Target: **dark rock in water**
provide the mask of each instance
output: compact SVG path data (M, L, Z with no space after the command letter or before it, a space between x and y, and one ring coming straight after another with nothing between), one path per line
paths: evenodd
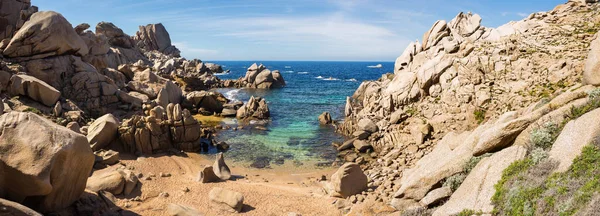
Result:
M219 153L213 166L213 170L215 175L217 176L222 180L229 180L231 177L231 172L229 168L225 163L223 155L223 153Z
M279 158L275 159L274 163L278 165L283 165L285 163L285 159L282 157L277 157Z
M229 149L230 148L229 144L226 143L222 141L216 144L216 148L221 151L225 151Z
M250 166L254 168L258 168L260 169L265 168L269 168L270 166L270 164L271 158L265 157L257 157L253 163Z
M268 129L266 127L262 126L256 126L255 129L263 131L267 131Z
M294 160L294 162L293 162L295 166L301 166L304 164L302 162L298 160Z

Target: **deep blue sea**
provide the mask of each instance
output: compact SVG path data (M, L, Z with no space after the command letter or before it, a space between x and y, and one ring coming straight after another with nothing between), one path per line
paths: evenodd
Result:
M227 153L228 157L255 167L272 167L284 163L299 166L314 165L318 163L330 163L334 161L337 153L330 143L334 141L342 142L344 138L335 132L333 126L319 126L318 117L324 111L329 111L335 120L342 120L346 97L352 95L362 81L379 79L382 74L393 72L394 62L315 62L293 61L266 61L261 63L271 70L279 70L287 84L284 88L268 90L246 89L222 89L218 90L231 100L247 101L252 95L266 98L271 114L271 119L266 126L267 131L248 129L237 131L223 131L217 135L217 140L227 142L232 147ZM255 62L249 61L217 61L216 63L222 65L224 70L230 70L229 74L219 75L220 79L236 79L245 75L248 67ZM226 124L236 124L234 119L225 120ZM377 64L382 64L382 68L368 68Z

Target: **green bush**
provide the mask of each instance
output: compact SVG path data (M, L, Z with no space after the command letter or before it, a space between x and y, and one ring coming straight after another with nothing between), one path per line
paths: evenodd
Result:
M495 185L496 191L492 199L495 206L494 214L503 215L574 215L591 203L592 198L600 192L600 149L597 144L591 144L583 148L581 155L574 159L572 164L567 171L560 173L552 173L554 166L551 160L545 160L539 158L545 158L545 151L539 148L533 150L528 158L514 162L508 168L503 171L503 175L500 181Z
M531 133L530 137L530 141L534 147L541 148L545 150L550 148L558 136L561 130L558 125L557 125L553 123L549 122L543 125L543 127L536 129L534 129Z
M23 112L30 112L40 115L43 113L41 111L37 109L32 107L29 107L25 109L24 108Z
M443 185L445 187L450 187L452 191L456 191L460 186L465 179L466 179L467 175L463 173L459 173L452 176L448 177L445 181Z
M485 120L486 110L481 109L477 109L474 111L475 121L476 119L479 124L480 124Z

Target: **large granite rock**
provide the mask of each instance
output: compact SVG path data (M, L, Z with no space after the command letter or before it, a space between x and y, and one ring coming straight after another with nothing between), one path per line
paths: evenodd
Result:
M10 80L9 88L9 92L13 95L22 95L27 96L34 100L39 102L49 107L54 106L60 97L61 94L58 90L44 82L34 77L26 75L13 75Z
M221 210L232 212L241 212L243 205L244 197L241 193L224 189L223 188L215 187L209 193L209 199L214 207Z
M597 33L596 39L591 42L590 48L585 65L583 76L583 81L584 83L597 86L600 85L600 38Z
M30 0L3 0L0 4L0 14L2 14L2 17L0 17L0 40L9 39L20 29L33 13L37 12L38 10L37 6L32 6Z
M133 40L133 39L123 32L123 30L119 28L112 23L108 22L101 22L97 24L96 29L96 35L101 35L105 36L108 40L108 41L111 46L120 47L128 49L133 48L135 44Z
M252 96L246 104L245 104L237 110L237 115L235 116L239 119L268 119L270 116L270 112L267 104L265 99L264 98L256 97Z
M193 152L201 150L201 145L198 141L202 135L200 124L197 120L195 120L188 110L184 109L178 104L169 104L166 109L161 106L157 106L152 109L149 116L142 116L136 115L129 119L123 121L119 129L120 139L124 146L124 150L132 153L139 152L145 154L151 154L155 151L163 150L167 150L171 148L175 148L185 151Z
M36 59L67 54L72 54L80 56L84 56L88 54L89 50L85 43L74 30L72 26L61 14L52 11L36 12L14 36L2 54L9 57L24 57L28 59Z
M141 100L137 100L124 92L120 91L118 87L113 80L101 74L91 65L82 61L80 57L67 55L33 60L22 63L28 70L28 75L35 77L47 83L61 92L63 98L69 99L74 102L82 109L92 116L100 116L118 109L120 105L127 104L131 104L133 107L141 105Z
M149 24L145 26L140 26L139 30L136 34L135 39L139 47L148 50L156 50L168 55L179 57L181 52L174 46L171 43L170 36L163 24L159 23L157 24Z
M368 179L358 164L352 163L346 163L337 170L331 177L331 181L332 191L330 191L333 196L348 197L362 192L367 189Z
M0 184L0 191L4 191L4 197L17 202L26 202L28 206L43 213L59 210L70 205L82 195L86 185L86 181L94 163L94 155L85 137L66 128L55 124L46 119L31 113L10 112L0 116L0 125L3 131L0 137L0 164L0 176L4 177Z
M225 163L223 153L219 153L216 158L212 168L215 175L218 177L222 180L229 180L231 177L231 172L229 168Z
M255 63L248 68L246 75L238 80L238 87L258 88L263 89L280 88L286 86L285 81L282 76L278 70L272 71L268 69L263 65L258 65Z
M473 210L477 212L488 213L492 213L494 207L491 201L492 197L496 191L494 187L502 177L502 172L515 161L525 158L528 150L522 146L512 146L494 154L490 157L484 158L476 165L458 189L453 193L448 202L447 202L436 210L433 215L455 215L466 209Z
M554 172L562 172L567 171L576 157L580 155L584 147L592 143L597 141L600 136L600 109L596 109L578 118L567 123L553 145L549 153L550 158L558 162L558 165Z
M192 104L194 108L203 108L208 111L212 113L212 112L221 113L223 109L223 104L228 102L227 98L222 94L217 92L201 91L194 91L187 94L185 99Z
M111 144L118 136L118 128L120 124L118 119L111 114L107 114L97 119L92 123L88 129L87 138L92 148L92 150L96 151L104 148Z

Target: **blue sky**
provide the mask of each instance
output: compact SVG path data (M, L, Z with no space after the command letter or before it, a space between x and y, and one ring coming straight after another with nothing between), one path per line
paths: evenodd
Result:
M293 1L273 0L220 0L216 1L192 0L31 0L42 10L53 10L61 13L74 25L85 22L93 27L100 21L111 21L129 34L134 35L140 25L152 23L163 23L169 32L172 40L186 58L198 58L206 61L215 60L337 60L392 61L401 54L408 43L421 38L423 34L438 19L450 20L460 11L471 11L481 15L485 26L496 27L512 20L519 20L531 13L541 11L547 11L568 0L369 0L297 0Z

